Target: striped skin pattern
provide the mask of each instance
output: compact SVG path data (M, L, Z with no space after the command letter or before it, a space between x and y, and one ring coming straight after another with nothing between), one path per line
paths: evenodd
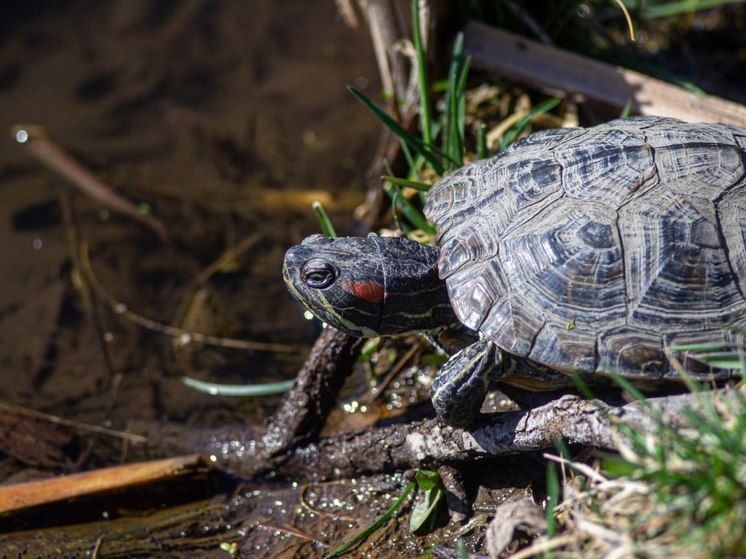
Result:
M471 164L449 175L430 191L424 213L438 226L441 249L440 274L447 284L456 313L464 324L487 335L502 350L558 370L586 373L619 373L629 378L654 382L678 376L667 354L672 345L728 340L727 325L746 326L746 130L722 125L688 124L669 118L642 117L617 120L594 128L552 130L531 135L492 158ZM681 356L687 369L711 378L728 378L730 371L704 371L694 360Z
M283 266L283 276L292 295L323 321L349 334L368 337L393 335L431 330L457 323L444 283L438 277L437 264L439 252L437 248L429 247L405 238L384 238L373 235L366 238L331 238L320 235L314 235L305 239L302 244L288 249ZM313 280L314 275L329 270L329 282L318 287Z

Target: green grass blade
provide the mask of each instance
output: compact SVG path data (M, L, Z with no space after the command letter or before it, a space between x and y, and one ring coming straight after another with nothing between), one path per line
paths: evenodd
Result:
M486 158L488 153L487 144L487 127L483 122L479 127L477 131L477 138L476 155L477 159L482 159Z
M580 374L576 371L571 371L571 377L576 387L583 397L588 400L592 400L596 397L591 389Z
M620 118L625 118L631 116L632 112L633 104L631 100L630 100L628 101L627 101L620 114Z
M688 344L676 345L671 347L671 350L678 351L689 352L691 358L713 367L727 369L733 369L741 371L742 374L746 373L746 350L742 347L726 342L708 342L710 343Z
M332 237L338 237L334 227L329 218L322 205L319 201L315 201L312 203L312 207L316 215L323 233L327 236Z
M400 211L412 225L426 233L432 235L436 234L436 229L424 216L420 210L409 202L409 200L402 196L400 187L394 184L384 185L384 190L391 198L394 211Z
M443 174L444 168L434 153L433 147L424 143L405 129L381 108L372 101L359 90L349 85L348 90L362 103L387 127L403 141L407 145L431 164L434 170L439 174Z
M691 356L695 359L708 365L716 368L731 369L741 369L743 365L743 358L739 353L724 352L722 353L717 353L697 355Z
M548 538L554 537L556 526L555 507L559 504L560 488L560 484L556 468L554 464L548 464L546 481L547 485L546 516L547 525L546 534Z
M639 402L644 402L646 399L644 394L628 380L622 376L617 373L610 373L610 375L616 384L629 394L635 400Z
M423 192L427 192L432 186L431 184L423 183L418 181L414 181L391 176L382 177L385 181L398 186L411 188Z
M515 141L529 123L538 116L556 107L560 102L560 98L550 98L539 104L534 107L509 130L504 136L499 149L503 149Z
M401 495L393 505L380 517L372 524L354 536L350 541L343 544L334 549L330 554L326 556L326 559L331 559L340 556L369 537L370 535L381 527L393 517L416 486L416 483L413 481L408 483Z
M411 0L412 34L413 44L415 52L416 65L420 98L420 125L423 142L427 145L432 145L432 120L430 106L430 93L428 79L426 54L422 39L420 27L420 21L419 0Z
M459 163L463 161L463 148L465 101L464 90L468 73L468 64L464 59L463 33L458 33L454 42L451 65L450 64L445 103L446 109L446 123L443 141L443 150L449 158Z
M263 396L281 394L286 392L292 388L294 381L285 381L270 383L243 385L221 384L201 381L190 377L184 376L181 380L185 385L197 391L216 396L224 396L247 397Z
M652 19L675 16L722 6L729 4L743 3L745 0L683 0L650 5L643 7L637 14L644 19Z
M381 341L381 337L375 337L373 338L367 338L362 348L357 360L359 362L365 362L369 361L372 356L378 349Z
M394 223L396 230L401 231L405 233L409 232L411 228L402 224L397 208L399 203L399 201L402 197L400 190L396 190L391 193L386 192L390 196L391 202L391 207L392 215Z
M404 140L400 138L400 145L406 161L408 169L413 169L416 165L415 161L415 157L412 152L408 145ZM392 173L389 169L389 174L393 174ZM418 158L421 159L421 157Z

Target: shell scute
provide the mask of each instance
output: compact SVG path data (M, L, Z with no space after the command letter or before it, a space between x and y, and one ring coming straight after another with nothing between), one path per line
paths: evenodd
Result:
M737 188L731 189L715 203L722 231L730 232L723 237L725 247L727 251L734 276L742 293L746 294L746 183Z
M442 279L448 278L465 265L493 259L498 254L498 236L495 229L496 224L485 215L477 214L474 218L464 223L462 227L451 229L446 236L441 237L441 249L443 253L443 257L440 262L440 275Z
M494 308L496 302L509 290L497 259L474 266L470 273L457 273L447 281L448 288L452 303L459 302L453 306L459 320L467 326L478 331L482 326L490 310Z
M531 351L528 357L536 362L558 364L559 368L568 371L594 371L597 364L595 338L577 330L576 326L570 327L566 324L547 324L538 332Z
M555 315L560 316L581 312L600 313L610 318L612 314L624 314L626 310L623 252L615 221L616 214L590 204L583 205L564 199L524 224L522 228L511 231L501 243L501 256L511 286Z
M655 182L656 172L652 148L643 135L619 131L614 133L605 136L601 142L578 146L567 146L555 153L555 157L562 167L562 183L568 196L577 200L602 201L616 208L626 201L635 191Z
M628 287L631 302L630 313L631 324L646 324L655 327L699 328L701 323L714 320L722 324L727 317L736 319L744 310L744 300L725 248L720 241L720 228L713 202L692 197L683 198L668 190L659 189L623 209L620 220L624 223L623 241L627 251Z
M493 339L500 348L556 369L596 373L616 372L634 378L657 380L677 374L668 358L673 343L709 341L727 325L746 326L746 130L722 125L691 125L670 118L642 117L614 121L594 128L546 131L524 138L491 159L474 163L445 177L429 194L425 213L438 227L441 246L440 269L459 320Z

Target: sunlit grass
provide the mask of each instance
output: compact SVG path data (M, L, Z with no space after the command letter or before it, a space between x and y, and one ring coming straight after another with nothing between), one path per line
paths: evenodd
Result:
M711 399L712 394L700 394L709 404L700 405L698 411L687 411L685 427L672 428L661 422L655 432L645 433L620 426L625 441L619 444L620 455L604 459L600 471L592 471L583 463L568 464L576 471L576 477L565 485L565 499L557 509L564 545L555 550L555 557L668 557L713 558L743 557L746 552L746 425L746 399L741 391L732 398Z
M693 382L692 405L683 412L683 425L671 426L662 415L650 411L656 422L656 428L648 433L619 423L618 455L604 457L598 470L583 464L564 461L577 473L574 478L566 480L563 502L557 507L560 529L557 534L564 542L553 551L554 557L652 557L733 558L746 556L746 394L741 387L715 393ZM677 350L703 351L705 356L716 349L720 357L716 362L733 364L743 378L746 368L741 351L718 343L676 347ZM617 379L626 391L641 400L642 395L624 379Z

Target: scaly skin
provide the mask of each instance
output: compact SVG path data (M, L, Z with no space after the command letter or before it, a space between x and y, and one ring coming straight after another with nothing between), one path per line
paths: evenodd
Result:
M334 239L315 234L287 251L283 268L283 276L291 294L319 318L334 327L351 335L367 337L392 335L435 330L458 324L449 300L445 285L438 277L437 264L439 250L404 238L385 238L379 237ZM444 365L432 386L432 398L439 420L452 426L465 427L473 421L490 386L502 373L501 353L492 341L482 339L457 353Z
M435 330L458 322L453 312L444 283L439 279L437 269L438 249L403 238L386 238L375 236L360 238L353 237L334 239L320 235L313 235L304 240L302 244L289 249L285 257L283 276L292 295L323 321L340 330L355 336L372 337Z

